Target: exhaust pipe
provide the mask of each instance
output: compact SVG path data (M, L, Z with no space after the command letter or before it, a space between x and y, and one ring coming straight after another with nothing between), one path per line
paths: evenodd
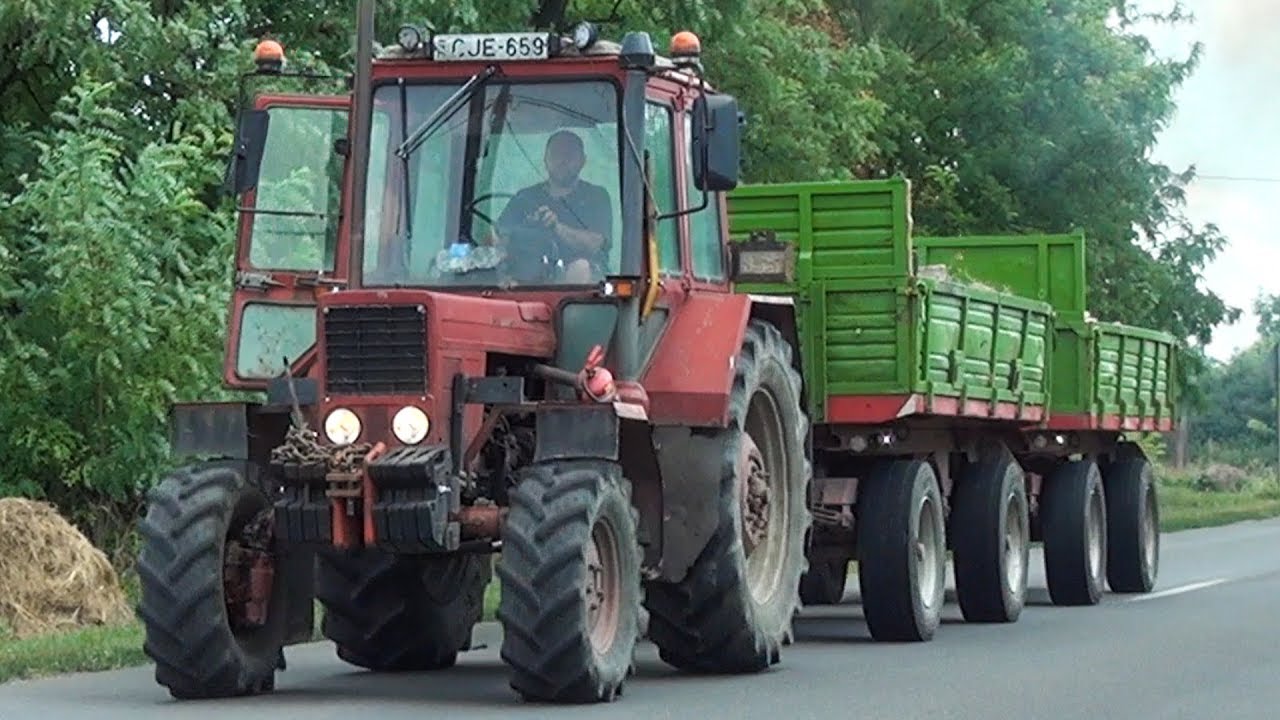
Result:
M365 237L366 192L370 149L370 132L372 117L371 79L375 14L375 0L360 0L357 13L356 60L352 86L353 90L350 154L353 172L351 193L348 214L349 230L348 287L359 287L362 283L362 265L361 260Z

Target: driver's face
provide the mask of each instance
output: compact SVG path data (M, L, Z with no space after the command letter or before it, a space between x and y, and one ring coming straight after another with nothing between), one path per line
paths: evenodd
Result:
M548 145L544 157L544 161L549 179L558 185L568 185L576 179L583 168L585 163L585 155L570 141L558 139Z

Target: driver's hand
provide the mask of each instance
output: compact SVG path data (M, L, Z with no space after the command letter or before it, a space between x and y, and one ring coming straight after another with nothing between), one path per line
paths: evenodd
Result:
M559 223L557 214L547 206L541 206L534 214L535 219L549 228L555 228Z

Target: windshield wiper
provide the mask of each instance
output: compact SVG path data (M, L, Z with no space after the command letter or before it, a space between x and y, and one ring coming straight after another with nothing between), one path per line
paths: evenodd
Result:
M459 109L467 103L474 95L497 71L497 66L490 65L484 70L472 77L423 122L418 128L397 147L394 153L404 161Z

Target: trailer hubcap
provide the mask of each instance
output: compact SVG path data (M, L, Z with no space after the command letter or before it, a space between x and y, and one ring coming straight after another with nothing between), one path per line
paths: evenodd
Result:
M587 573L585 590L589 636L593 651L599 655L607 654L616 640L619 617L619 597L621 590L621 580L618 569L619 563L618 544L612 528L605 522L599 520L593 528L591 540L586 546L586 563Z
M1158 548L1158 510L1154 490L1149 486L1144 498L1143 509L1140 525L1142 535L1144 568L1149 576L1154 576L1157 562Z
M1007 586L1010 592L1017 593L1024 583L1026 568L1024 560L1023 551L1026 541L1023 531L1022 515L1020 511L1021 506L1015 494L1010 494L1007 500L1005 523L1004 554Z
M1104 518L1103 498L1100 492L1094 491L1090 496L1086 513L1086 528L1088 547L1088 559L1090 576L1096 581L1100 580L1102 575L1103 548Z
M937 525L932 499L926 495L920 504L918 516L918 535L915 547L915 554L918 588L921 605L928 610L936 604L942 579L938 568L940 531Z

